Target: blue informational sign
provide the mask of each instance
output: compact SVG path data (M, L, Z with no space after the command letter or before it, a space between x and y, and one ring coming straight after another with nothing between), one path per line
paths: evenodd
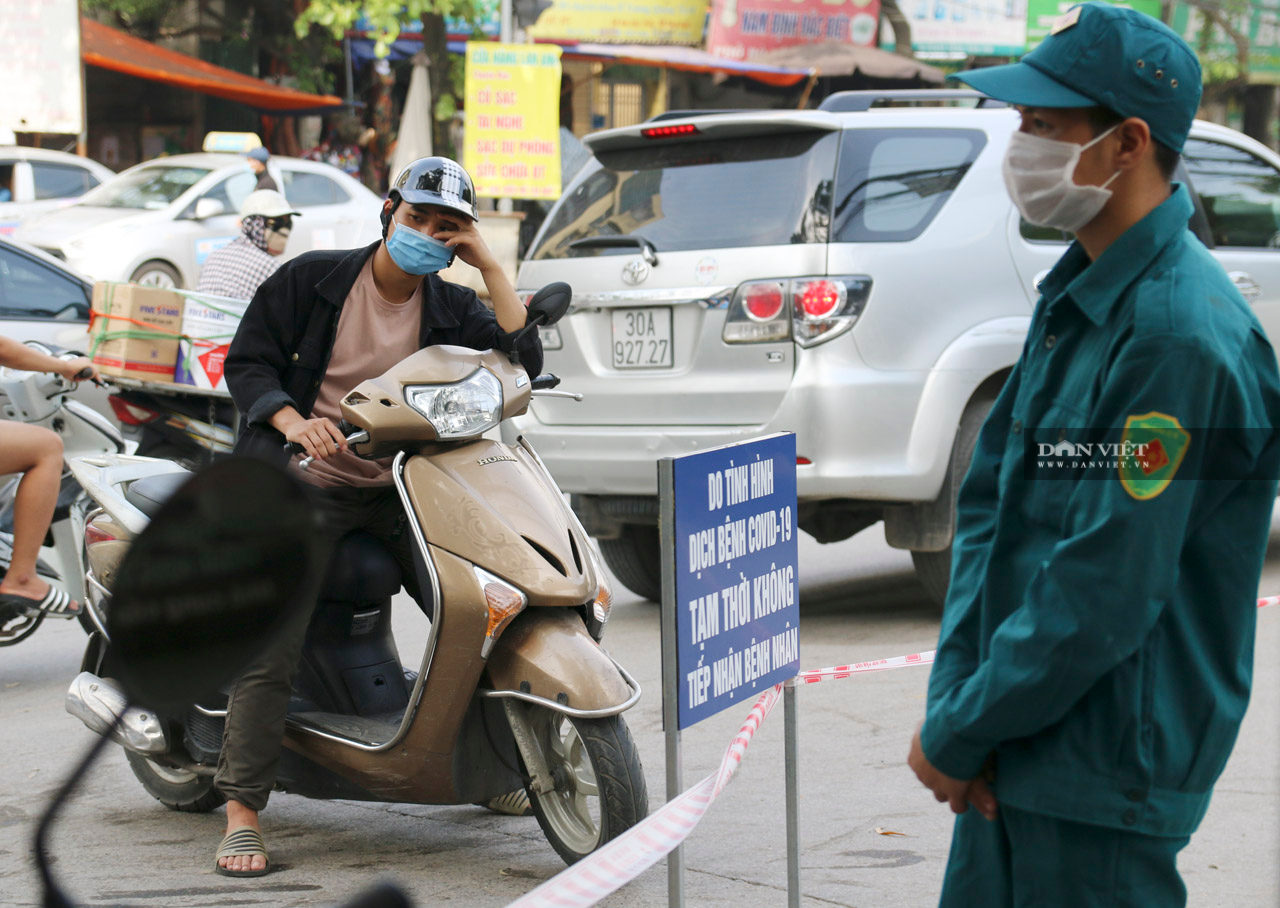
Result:
M673 459L676 630L677 636L678 728L686 728L799 673L798 548L796 534L796 450L794 434L781 434Z

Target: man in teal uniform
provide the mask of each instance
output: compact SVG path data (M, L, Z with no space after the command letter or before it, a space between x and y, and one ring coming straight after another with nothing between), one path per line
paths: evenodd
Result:
M1250 693L1258 585L1280 470L1280 383L1272 347L1230 279L1187 227L1193 207L1186 188L1169 182L1198 106L1202 80L1195 54L1175 33L1151 17L1091 2L1071 9L1020 63L962 74L969 85L1016 106L1022 120L1003 161L1006 185L1025 219L1074 233L1077 239L1043 283L1022 355L982 429L959 500L953 571L923 723L908 760L921 781L958 814L941 902L945 906L1180 906L1187 897L1175 861L1208 808L1211 790L1231 751Z

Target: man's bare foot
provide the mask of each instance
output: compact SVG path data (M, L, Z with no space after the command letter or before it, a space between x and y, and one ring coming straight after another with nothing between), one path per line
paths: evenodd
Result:
M261 832L257 812L234 800L228 800L226 807L227 825L225 832L247 826ZM251 855L237 855L219 859L218 865L233 873L260 872L267 868L267 859L265 854L253 854Z

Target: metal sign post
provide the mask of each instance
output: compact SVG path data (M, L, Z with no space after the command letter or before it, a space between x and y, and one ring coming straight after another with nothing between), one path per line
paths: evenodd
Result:
M785 763L788 887L788 908L801 908L800 848L798 810L798 718L796 704L796 686L794 680L788 680L784 686L783 699L785 738L784 743Z
M678 653L676 619L674 604L676 600L674 523L675 519L674 462L670 457L658 461L659 501L659 536L662 565L661 642L663 701L663 723L666 741L666 797L669 802L683 792L680 729L678 719ZM683 879L683 846L677 846L668 856L668 905L672 908L684 908Z
M798 555L796 513L795 436L787 432L658 461L660 551L662 562L662 665L667 794L669 800L683 792L680 731L729 707L745 704L775 684L792 681L799 669ZM785 687L788 867L789 904L800 905L798 813L796 794L798 771L794 685ZM684 906L682 847L668 855L669 906Z

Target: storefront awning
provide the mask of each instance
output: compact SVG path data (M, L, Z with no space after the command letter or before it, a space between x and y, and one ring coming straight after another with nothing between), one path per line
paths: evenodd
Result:
M82 59L86 65L108 69L136 77L168 84L241 103L258 110L276 113L296 113L342 107L342 100L334 96L314 94L280 86L191 57L125 34L91 19L82 17Z
M780 66L728 60L696 48L671 45L617 45L586 43L564 46L563 56L585 60L656 66L691 72L718 73L749 78L770 85L784 87L794 85L810 76L808 67Z
M808 68L780 66L731 61L695 48L663 45L616 45L579 43L562 45L564 59L571 59L653 66L689 71L744 76L766 84L784 87L794 85L811 76ZM390 45L390 60L407 59L423 47L420 41L402 38ZM352 55L358 60L373 59L374 41L366 39L351 39ZM466 42L450 41L447 48L451 53L465 54Z

